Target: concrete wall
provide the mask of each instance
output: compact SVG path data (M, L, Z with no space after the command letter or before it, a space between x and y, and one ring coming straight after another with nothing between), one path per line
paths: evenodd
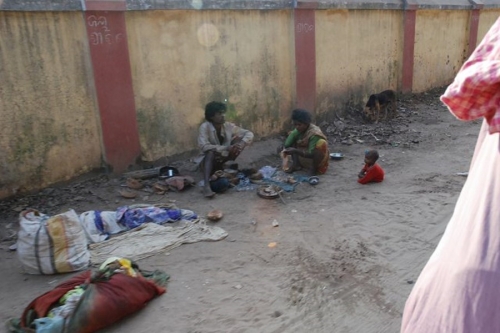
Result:
M68 179L76 175L100 166L102 156L98 123L98 113L95 102L92 73L87 46L86 35L81 12L0 12L0 198L21 191L42 187L60 180Z
M413 92L422 92L435 87L443 86L451 82L467 57L468 45L468 33L469 11L435 10L417 10L415 42L414 67L413 88Z
M319 117L327 117L329 113L344 111L346 103L362 104L370 94L388 89L399 90L399 85L401 73L403 23L401 11L391 10L324 10L316 12L316 61L317 83L317 112Z
M482 40L493 24L500 16L500 10L498 9L486 9L481 11L479 23L478 32L477 44L479 44Z
M480 41L500 13L500 0L487 0L483 8L465 0L381 1L361 1L323 0L316 2L296 0L235 1L219 0L194 1L180 0L85 0L30 2L19 0L0 0L0 198L22 191L39 188L99 167L105 162L112 166L127 167L139 154L148 161L196 150L197 128L203 120L203 106L211 100L227 100L229 111L226 118L254 131L258 138L277 133L289 123L290 111L297 105L311 105L319 120L362 106L369 94L387 89L421 92L451 82L471 49L469 45ZM131 148L127 140L135 142L134 154L125 155ZM109 37L94 41L96 31ZM112 31L117 40L108 40Z
M204 118L204 105L213 100L223 101L227 98L228 110L226 118L246 128L250 128L259 136L264 136L277 132L288 118L293 104L293 39L291 32L289 11L174 11L127 12L127 28L141 145L144 160L152 160L196 148L197 130Z

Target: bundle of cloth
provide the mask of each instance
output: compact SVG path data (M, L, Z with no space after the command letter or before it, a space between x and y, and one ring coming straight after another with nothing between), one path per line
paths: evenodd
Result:
M97 243L109 239L111 235L117 234L137 227L145 223L153 222L160 225L180 221L192 221L198 218L197 214L191 210L181 209L172 204L159 204L155 205L143 204L135 204L137 205L124 206L120 207L115 211L88 211L81 214L80 219L81 224L90 243Z
M60 284L53 289L33 300L25 309L20 319L13 319L9 321L9 332L14 333L27 332L60 333L66 332L79 333L87 333L94 332L109 326L146 306L153 298L166 292L165 285L168 279L168 275L161 271L148 272L140 270L136 264L125 258L113 257L105 261L96 272L86 271Z

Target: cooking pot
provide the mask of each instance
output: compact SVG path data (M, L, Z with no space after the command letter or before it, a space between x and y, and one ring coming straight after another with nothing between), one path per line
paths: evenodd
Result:
M159 178L164 179L171 178L171 177L179 175L179 173L178 169L173 167L167 166L160 168L159 174Z

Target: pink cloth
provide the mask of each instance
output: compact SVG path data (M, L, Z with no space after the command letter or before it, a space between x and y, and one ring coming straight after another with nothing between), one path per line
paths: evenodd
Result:
M449 107L451 112L458 118L464 120L471 120L483 117L488 121L490 133L496 133L500 132L500 17L491 28L482 41L461 68L454 81L447 89L440 99Z
M458 200L452 217L438 246L421 273L406 303L401 329L401 333L500 333L500 133L488 134L488 124L484 121L482 127L467 180Z
M473 71L467 75L468 79L460 79L463 72L459 73L456 80L448 89L442 99L457 117L466 120L485 116L476 146L468 177L458 200L452 217L437 247L421 273L407 301L403 315L401 333L500 333L500 145L499 86L486 78L485 67L478 66L476 76ZM500 24L498 20L478 48L493 47L498 59ZM467 71L474 65L466 66L470 59L460 71ZM474 97L471 93L469 83L474 83ZM470 58L475 58L478 54L487 55L477 51ZM496 39L497 46L490 44ZM496 73L498 82L498 66L497 62Z

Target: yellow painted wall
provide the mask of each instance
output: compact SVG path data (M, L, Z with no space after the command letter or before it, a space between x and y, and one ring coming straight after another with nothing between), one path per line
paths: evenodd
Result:
M469 22L470 12L465 10L450 11L448 10L418 10L416 19L415 47L413 85L413 92L418 93L437 87L449 84L454 78L456 74L461 67L467 56L469 32L468 28Z
M500 10L496 9L495 10L491 9L492 10L484 10L480 11L479 24L478 31L477 44L479 44L491 27L496 21L500 16Z
M252 130L257 136L265 136L279 131L285 121L289 119L294 91L294 53L290 11L148 11L148 12L126 12L133 82L143 158L149 160L197 149L196 140L199 126L204 119L204 105L213 100L228 100L228 111L225 118Z
M366 96L388 89L398 90L401 75L403 31L402 11L378 10L323 10L316 12L316 58L317 92L317 113L320 115L330 111L342 113L346 111L342 107L348 100L359 106L366 102Z
M253 131L260 137L276 133L288 124L295 97L295 73L293 15L290 10L198 11L137 11L125 12L140 138L145 160L154 160L196 149L197 130L203 119L204 105L210 101L227 99L228 109L227 118ZM0 183L0 198L25 190L40 188L100 166L102 154L100 124L83 14L79 12L4 12L0 13ZM387 89L399 90L401 83L403 40L403 12L387 10L316 10L316 35L317 115L323 117L346 111L346 105L362 106L369 94ZM469 11L417 10L413 91L420 92L450 83L462 64L467 50ZM483 10L479 24L479 42L500 14L500 10Z
M97 110L94 95L93 81L84 23L81 12L0 12L0 151L0 198L20 191L39 188L58 181L67 179L81 173L100 166L101 150Z

